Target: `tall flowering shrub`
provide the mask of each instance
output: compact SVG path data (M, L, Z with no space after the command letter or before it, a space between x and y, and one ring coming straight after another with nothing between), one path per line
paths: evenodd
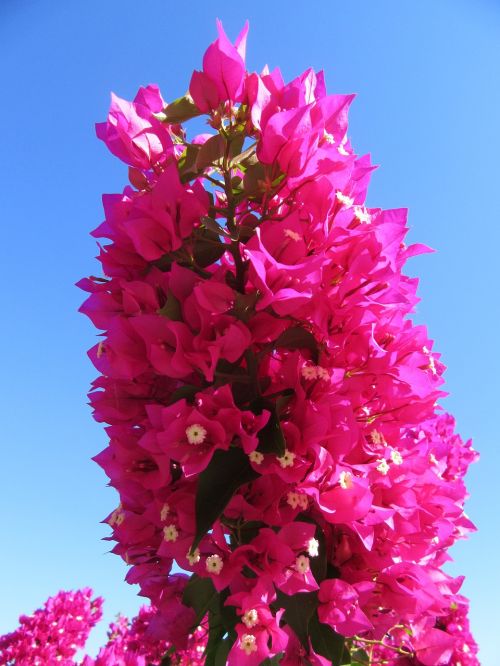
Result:
M158 608L151 624L158 636L181 648L200 621L208 624L205 664L299 664L384 663L438 665L478 662L451 618L466 602L458 593L462 581L443 572L449 546L474 528L462 509L466 493L463 477L476 452L454 432L454 420L440 409L443 366L424 328L409 319L417 301L417 281L402 272L407 258L429 250L424 245L405 246L406 210L369 208L364 204L372 167L369 157L355 155L346 124L353 95L327 95L322 72L307 71L287 84L278 69L251 74L245 69L246 26L233 45L218 23L218 37L206 50L201 70L193 72L187 95L167 104L154 84L140 89L132 103L113 96L107 121L97 125L97 135L129 168L129 184L121 194L104 195L105 220L92 234L107 240L98 253L104 274L79 283L90 295L81 309L103 333L89 355L100 374L89 395L97 421L105 423L110 445L96 457L120 495L120 504L108 517L116 552L130 567L127 577ZM189 119L205 115L207 132L191 136Z

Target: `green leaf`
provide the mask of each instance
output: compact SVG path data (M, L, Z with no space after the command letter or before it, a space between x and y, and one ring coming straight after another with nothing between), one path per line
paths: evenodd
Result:
M192 608L196 614L196 619L195 626L199 624L210 608L216 608L219 595L215 589L210 578L201 578L193 573L184 590L182 601L184 605Z
M178 388L171 393L168 404L172 404L182 399L186 399L188 403L192 403L197 392L203 390L202 387L197 386L188 384Z
M317 364L319 355L318 344L313 334L299 326L294 326L284 331L278 338L275 343L275 347L285 347L289 349L300 349L305 348L310 349L313 361Z
M224 138L219 134L210 137L201 147L196 158L196 167L198 170L202 170L214 164L224 156L226 145Z
M220 641L216 649L213 661L213 666L226 666L227 662L227 658L235 639L231 639L229 636Z
M182 321L182 316L180 304L178 300L170 290L167 295L167 300L163 307L158 310L157 313L168 318L169 319L175 321Z
M256 148L255 144L240 153L235 155L232 160L231 166L238 165L242 165L245 167L258 162L256 155Z
M260 666L277 666L279 665L284 654L285 653L278 653L280 654L274 656L271 658L269 657L265 659L265 660L261 662Z
M253 480L259 476L253 469L250 464L247 456L242 449L234 447L226 451L217 450L206 468L200 473L195 503L196 529L192 550L196 548L204 536L223 512L231 498L239 487Z
M286 448L286 442L283 434L279 417L277 413L275 403L264 398L258 398L251 402L251 409L254 413L259 414L266 408L270 412L270 416L266 425L259 431L258 436L259 443L258 450L263 453L273 453L278 456L283 456Z
M190 144L186 144L186 148L180 157L177 164L182 182L187 182L198 175L198 171L196 167L196 160L201 146Z
M315 613L318 603L317 592L305 593L299 593L292 595L287 595L277 590L277 603L280 607L285 609L283 616L283 620L290 626L307 651L309 648L309 627L311 619Z
M265 181L265 173L263 165L257 162L248 166L245 173L243 183L244 187L244 191L247 196L253 197L262 194L261 181Z
M202 226L210 230L219 236L227 234L226 230L217 223L216 220L208 216L201 217Z
M188 92L186 95L178 98L166 106L163 111L155 115L160 121L172 124L178 124L195 117L201 115L201 112L195 104Z
M351 662L351 666L367 666L370 662L370 658L368 654L365 650L358 648L352 652L350 656L352 661Z
M316 612L309 621L309 635L312 646L315 652L331 661L332 666L339 666L344 663L343 659L345 638L336 632L329 626L320 622Z
M227 244L220 241L219 234L212 230L205 227L197 231L197 236L193 245L193 256L197 265L201 267L206 267L216 262L228 248Z
M255 312L255 306L260 296L259 289L254 292L246 294L238 293L237 291L233 308L229 313L244 322L248 322Z
M216 655L224 635L226 631L222 623L220 613L218 612L209 612L209 630L208 639L205 650L205 666L215 666L216 662Z

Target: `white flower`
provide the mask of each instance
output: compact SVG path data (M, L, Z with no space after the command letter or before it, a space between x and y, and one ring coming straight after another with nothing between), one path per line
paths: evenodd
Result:
M258 612L254 609L250 609L243 614L242 619L243 624L248 628L252 628L257 625L259 620L258 617Z
M330 379L329 371L321 366L316 366L317 375L319 379L326 381Z
M198 424L192 424L186 428L185 432L189 443L194 445L198 445L204 442L206 438L207 434L206 430L202 425Z
M336 197L339 202L348 208L352 206L354 202L354 200L348 196L339 191L336 192Z
M306 365L302 367L301 372L302 376L307 380L313 380L317 378L318 377L317 368L314 366L310 366Z
M376 461L378 464L376 468L382 475L386 475L389 471L390 467L386 460L384 459L380 459Z
M319 552L319 542L316 538L312 538L308 541L307 546L307 551L310 557L314 557L318 556Z
M294 509L298 507L299 503L299 497L298 493L292 492L288 492L287 499L287 503Z
M244 651L248 657L253 652L257 651L257 647L256 640L255 636L251 634L244 634L240 640L240 646L239 644L240 649Z
M193 552L189 551L186 555L186 557L190 565L192 566L198 563L201 559L200 552L198 548L196 548Z
M261 452L257 451L252 451L249 455L249 460L254 463L258 465L259 465L263 462L264 458L264 456Z
M377 445L381 444L385 442L384 436L380 432L375 429L370 432L370 435L373 443Z
M355 206L354 210L354 214L360 223L370 224L371 220L371 215L370 215L365 207L357 206Z
M277 459L280 463L281 467L284 468L291 466L293 466L295 457L295 454L285 449L285 453L281 457L277 457Z
M397 465L401 465L403 462L403 458L400 452L396 450L392 450L390 456L391 454L391 459L393 463Z
M222 558L219 555L215 554L207 557L206 562L206 568L208 572L217 575L219 575L224 565Z
M160 517L161 521L165 521L170 511L170 508L168 504L166 503L164 503L161 510L160 515Z
M164 540L168 542L176 542L178 538L179 534L177 528L173 524L166 526L163 528Z
M296 558L295 567L296 571L301 574L305 574L310 571L309 558L304 555L301 555Z
M351 488L353 484L352 477L351 473L347 471L342 471L340 474L339 479L339 483L342 489L349 489Z
M328 144L333 145L335 142L334 136L330 133L325 130L324 131L323 138Z

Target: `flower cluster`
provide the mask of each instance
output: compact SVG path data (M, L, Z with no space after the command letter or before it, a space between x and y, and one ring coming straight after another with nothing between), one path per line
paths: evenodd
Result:
M323 74L310 70L286 84L279 70L248 73L245 66L246 27L233 45L218 23L219 37L205 52L202 70L193 72L188 94L166 105L155 85L140 89L132 103L113 96L108 119L97 126L98 137L129 166L130 185L122 193L104 196L105 220L92 234L110 241L100 247L99 257L105 277L93 277L78 284L91 294L81 309L103 333L89 355L100 374L89 395L97 421L108 424L109 446L96 457L120 495L120 505L106 518L113 531L114 549L131 567L127 576L159 610L150 625L161 637L183 650L193 629L205 618L209 631L206 658L253 666L273 657L283 665L338 663L348 645L383 644L394 626L424 628L428 642L454 644L435 664L453 663L462 636L441 623L458 603L460 582L442 571L449 546L474 528L462 509L466 495L463 477L476 452L454 432L454 420L439 409L444 369L425 328L412 323L417 281L401 272L407 259L429 248L405 245L406 211L366 207L365 198L372 166L368 156L357 157L347 134L347 115L354 95L327 95ZM186 122L205 113L209 132L190 137ZM171 573L174 565L188 573Z
M47 600L43 608L28 616L23 615L19 619L19 627L13 632L0 637L0 665L18 665L45 666L49 664L60 664L64 666L75 663L72 659L79 649L83 648L91 630L102 617L102 598L92 599L92 590L86 588L75 592L61 592Z
M62 591L47 600L42 609L38 609L32 616L20 616L20 625L15 632L0 637L0 665L5 666L72 666L77 663L86 666L158 666L167 657L171 666L196 666L201 663L206 641L206 629L201 625L188 638L186 649L177 652L174 647L150 631L150 619L156 612L153 607L143 606L131 621L121 615L109 626L107 643L99 652L95 659L87 655L80 659L76 653L84 647L90 632L102 617L102 598L92 598L92 590L86 588L75 592Z

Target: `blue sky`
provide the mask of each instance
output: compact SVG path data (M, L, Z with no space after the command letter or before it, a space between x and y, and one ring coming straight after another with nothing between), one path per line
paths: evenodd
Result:
M80 277L97 272L95 241L87 235L102 219L100 193L121 190L127 171L94 137L94 122L105 118L111 90L130 99L141 84L158 82L167 100L185 93L192 69L199 67L204 49L215 36L215 16L219 16L233 38L247 17L251 25L248 54L248 69L279 65L288 79L310 66L325 70L330 92L359 93L352 109L350 135L358 153L370 152L381 168L374 174L368 204L391 208L410 207L411 240L429 244L439 252L412 260L410 272L421 277L417 320L427 324L448 368L446 407L456 415L460 431L473 439L483 458L470 472L468 512L481 531L454 549L450 571L468 576L463 590L472 599L472 621L485 666L497 666L500 524L498 419L499 361L498 248L500 244L498 204L498 144L500 3L488 0L377 0L321 0L288 4L257 0L245 7L244 3L190 2L103 0L3 0L0 6L0 54L2 65L1 144L2 236L0 269L2 294L2 461L0 472L3 547L0 551L0 634L15 627L19 613L30 611L59 589L89 585L106 598L106 620L120 610L132 614L139 605L134 589L122 582L126 568L116 556L106 554L109 544L100 540L109 530L99 522L118 503L102 472L90 459L106 445L102 427L92 422L85 394L95 373L85 353L95 340L91 325L76 311L84 296L73 286ZM104 626L91 643L95 647L102 638Z

